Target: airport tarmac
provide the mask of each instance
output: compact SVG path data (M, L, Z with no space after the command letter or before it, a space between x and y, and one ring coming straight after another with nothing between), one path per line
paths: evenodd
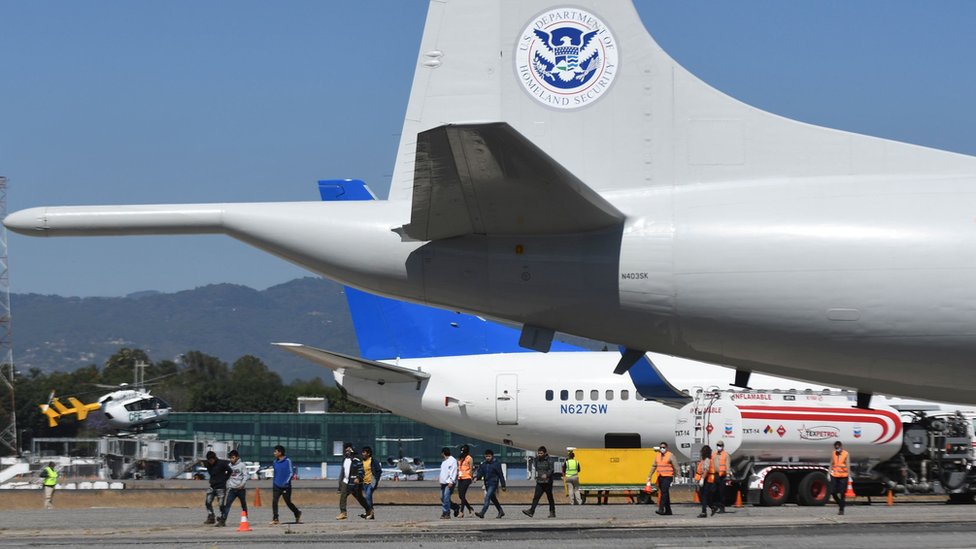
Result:
M603 546L624 547L788 547L795 548L832 547L976 547L976 506L938 503L899 503L894 506L854 504L840 517L834 505L817 508L790 506L773 508L747 506L705 519L696 518L699 508L693 504L676 504L674 517L655 516L653 506L616 504L603 506L557 505L557 518L549 520L545 506L537 510L535 518L524 517L521 504L506 504L506 516L499 520L491 509L486 518L439 519L440 511L437 505L377 506L375 521L360 520L355 503L350 499L351 520L335 521L336 505L313 505L297 500L303 512L303 524L270 525L270 502L250 511L251 532L237 532L240 510L236 505L225 529L202 525L205 514L201 503L200 508L111 508L6 510L0 513L0 545L36 547L228 547L303 544L336 546L417 547L522 547L543 545L576 548ZM283 508L282 518L291 519L291 514Z

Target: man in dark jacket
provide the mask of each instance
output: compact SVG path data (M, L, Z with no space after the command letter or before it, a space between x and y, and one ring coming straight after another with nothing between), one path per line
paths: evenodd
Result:
M352 443L346 443L344 449L344 455L343 468L341 473L340 488L340 501L339 499L340 513L336 516L336 520L343 520L347 519L347 499L350 494L357 500L364 509L368 517L372 511L362 494L362 490L364 475L362 460L356 453Z
M207 470L209 477L209 487L206 495L205 504L208 515L204 524L215 524L216 520L213 505L214 500L218 499L218 508L223 509L227 495L226 484L232 472L229 462L218 459L215 452L209 451L206 455L206 459L203 463Z
M373 520L374 518L373 493L378 486L382 475L382 467L377 459L373 458L372 448L369 446L364 446L361 451L364 474L363 483L363 495L369 509L366 513L360 515L361 518Z
M504 511L497 498L496 490L500 487L504 492L506 489L506 483L500 463L494 460L494 455L492 449L487 449L484 454L485 460L481 464L478 469L475 476L475 480L484 480L485 494L483 509L479 512L475 512L476 517L483 519L485 514L488 510L489 504L493 504L496 508L498 512L497 518L501 518L505 515Z
M556 518L553 494L553 480L554 466L552 460L544 446L539 446L535 460L536 479L537 483L531 507L522 511L525 515L532 517L543 493L546 494L550 509L549 518Z

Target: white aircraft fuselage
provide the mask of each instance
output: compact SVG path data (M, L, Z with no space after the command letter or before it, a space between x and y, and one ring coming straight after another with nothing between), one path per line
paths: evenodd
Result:
M605 373L620 357L614 352L563 352L546 354L529 353L476 355L382 361L429 374L429 378L421 383L391 382L381 383L339 370L334 373L336 381L353 399L436 427L479 439L530 450L542 445L562 456L567 448L584 447L605 448L608 435L633 442L637 436L642 447L654 446L663 441L673 445L678 408L641 398L630 376L612 376ZM672 384L694 394L700 389L728 388L722 380L732 375L728 369L655 354L654 363ZM759 375L752 380L757 389L807 389L819 391L826 387ZM702 385L703 380L723 385Z

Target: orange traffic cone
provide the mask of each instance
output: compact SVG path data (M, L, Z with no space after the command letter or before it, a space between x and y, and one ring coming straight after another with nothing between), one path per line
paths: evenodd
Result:
M693 494L693 502L696 503L701 503L699 493L699 489L695 487Z
M737 490L735 503L734 506L736 508L741 508L743 507L742 494L741 490Z
M647 482L643 491L644 492L648 494L652 494L652 485L651 481L647 481Z
M238 531L241 532L249 532L253 530L250 528L246 510L242 512L240 524Z
M848 482L847 489L845 493L845 499L853 498L857 497L853 489L853 485L852 480L849 476L848 478Z
M253 507L260 507L262 506L260 494L260 488L256 488L255 493L254 501L253 503Z
M893 492L890 488L887 493L887 506L893 506L894 504Z

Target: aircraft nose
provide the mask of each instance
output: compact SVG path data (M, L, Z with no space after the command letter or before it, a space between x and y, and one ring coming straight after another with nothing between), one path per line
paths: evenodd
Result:
M40 207L21 210L8 215L3 221L4 226L8 229L15 232L23 234L35 233L46 230L46 208Z

